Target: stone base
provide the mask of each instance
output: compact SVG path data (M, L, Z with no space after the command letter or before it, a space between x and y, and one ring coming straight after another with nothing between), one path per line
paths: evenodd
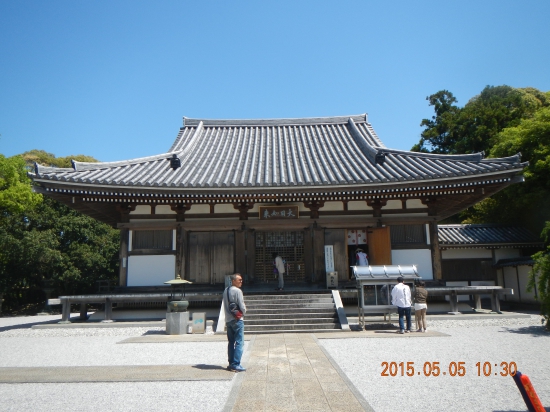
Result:
M188 334L189 312L167 312L166 315L166 333L170 335L177 335Z

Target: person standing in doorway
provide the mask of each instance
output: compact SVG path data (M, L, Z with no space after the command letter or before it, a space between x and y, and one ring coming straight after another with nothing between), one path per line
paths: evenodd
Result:
M368 257L366 253L360 248L359 247L356 251L356 266L368 266Z
M392 299L392 305L397 306L398 309L400 333L410 333L411 329L411 294L409 286L404 284L404 280L401 276L397 278L398 284L394 287L391 293ZM404 317L406 317L407 325L406 331L404 325Z
M284 289L284 280L285 266L283 260L279 255L278 252L273 252L272 256L273 256L275 268L277 269L278 273L278 288L275 289L281 291Z
M227 369L236 372L243 372L247 370L240 365L244 347L244 315L246 312L246 307L244 301L243 294L241 290L242 282L242 276L238 273L230 275L231 285L225 289L223 296L223 303L225 314L226 326L228 342L228 361L229 365ZM242 314L241 317L237 319L230 310L230 303L235 303Z

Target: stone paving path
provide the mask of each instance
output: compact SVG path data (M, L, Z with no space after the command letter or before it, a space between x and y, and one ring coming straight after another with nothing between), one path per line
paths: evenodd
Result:
M368 404L337 366L318 344L317 340L312 334L278 334L276 335L257 335L251 342L246 364L247 371L238 375L234 391L238 391L235 396L230 396L226 409L236 412L249 411L373 411Z
M61 366L39 367L0 367L0 383L71 383L94 382L144 382L167 381L206 381L233 380L234 374L227 371L225 367L217 365L116 365L114 366L75 366L65 367Z

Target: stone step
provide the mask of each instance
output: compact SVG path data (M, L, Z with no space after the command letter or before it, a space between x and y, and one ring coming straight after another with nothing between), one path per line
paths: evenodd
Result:
M330 329L339 329L340 325L336 323L312 323L308 324L282 324L270 325L266 324L258 325L245 325L245 332L270 331L297 331L299 330L310 331L313 329L325 330Z
M253 307L257 308L262 307L271 307L275 308L284 307L294 307L299 308L306 307L334 307L334 302L295 302L291 304L289 303L269 301L270 300L264 300L266 301L250 302L245 301L245 305L248 307Z
M247 308L246 318L254 317L258 317L267 318L276 316L277 317L306 317L331 316L336 313L335 308L319 309L307 309L302 308L298 310L292 308L286 309L258 310L251 310Z
M245 318L244 323L245 323L245 327L264 324L267 325L292 324L308 324L329 323L333 323L338 321L338 317L325 317L321 318L312 318L304 319L300 318L290 319L286 318L278 319L252 319Z
M279 304L291 305L309 303L321 303L332 304L334 299L330 298L306 299L271 299L267 298L261 299L249 299L245 298L244 301L246 305L250 304L254 304L267 302Z
M268 334L275 333L279 334L282 333L320 333L341 332L344 330L340 329L334 329L328 328L330 329L301 329L269 330L257 330L251 331L245 330L245 335L253 335Z
M259 300L268 299L272 300L285 299L295 300L308 299L332 299L332 293L327 294L325 293L323 294L279 294L257 295L251 295L245 294L244 297L246 301L247 299L254 300Z
M285 293L277 294L245 295L244 300L247 307L247 313L245 317L245 333L269 333L292 332L331 331L340 331L341 327L332 294L333 293L319 293L293 294Z

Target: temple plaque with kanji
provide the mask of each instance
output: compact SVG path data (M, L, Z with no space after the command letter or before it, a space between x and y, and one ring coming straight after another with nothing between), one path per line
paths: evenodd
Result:
M259 206L259 220L293 219L297 219L299 215L299 210L298 206Z

